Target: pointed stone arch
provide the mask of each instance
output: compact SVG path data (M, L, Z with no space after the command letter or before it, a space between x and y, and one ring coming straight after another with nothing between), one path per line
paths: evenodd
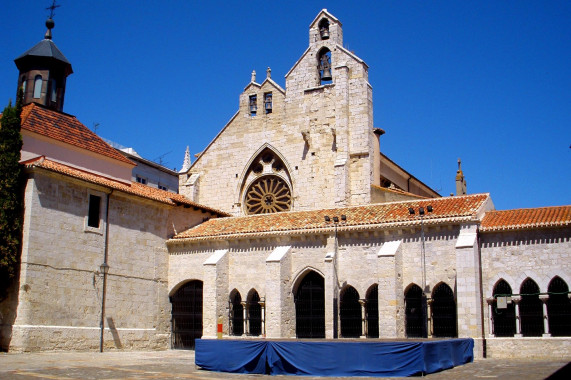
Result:
M325 338L325 284L324 277L315 271L311 270L304 273L298 284L294 297L296 316L296 338Z
M203 332L203 282L199 280L188 280L180 283L172 289L169 295L169 299L171 303L171 327L172 331L171 338L171 347L177 349L192 349L195 345L195 339L200 338Z
M340 306L339 308L340 312L341 336L345 338L359 338L362 333L361 306L359 300L360 299L358 291L352 285L347 285L340 290Z

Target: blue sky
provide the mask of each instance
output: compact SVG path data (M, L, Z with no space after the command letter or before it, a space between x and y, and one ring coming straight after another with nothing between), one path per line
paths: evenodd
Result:
M68 79L64 111L77 116L88 128L98 124L97 134L138 151L141 156L180 170L187 144L193 154L202 151L238 109L238 96L249 82L252 69L262 77L270 65L273 79L285 88L284 76L308 46L308 26L322 8L326 8L343 23L345 46L369 64L369 79L373 89L374 125L387 131L381 138L381 151L444 196L454 192L457 160L460 156L470 193L490 192L497 209L503 209L571 204L571 1L212 1L58 0L61 7L56 10L53 40L73 65L74 73ZM50 0L5 0L0 15L0 104L6 105L16 92L17 70L12 60L43 38Z

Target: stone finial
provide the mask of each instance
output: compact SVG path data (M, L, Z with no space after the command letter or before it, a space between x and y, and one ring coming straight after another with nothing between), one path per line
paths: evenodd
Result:
M179 173L187 172L191 165L191 161L189 147L188 145L186 148L184 160L183 165Z
M256 82L256 72L257 71L253 70L251 76L251 82Z
M266 71L267 77L267 79L271 79L271 69L269 66Z
M467 193L467 189L466 180L465 180L461 166L461 160L459 157L458 162L458 169L456 175L456 195L466 195Z

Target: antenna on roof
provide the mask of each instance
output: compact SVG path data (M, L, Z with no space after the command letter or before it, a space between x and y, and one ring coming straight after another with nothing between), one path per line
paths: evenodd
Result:
M163 160L164 157L172 152L172 150L170 151L165 153L159 156L152 160L158 164L164 166L167 164Z
M98 128L100 125L100 123L94 122L93 125L93 131L96 135L97 133Z

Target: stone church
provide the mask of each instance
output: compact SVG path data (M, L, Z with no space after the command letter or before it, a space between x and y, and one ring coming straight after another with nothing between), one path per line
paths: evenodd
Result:
M16 61L29 98L24 113L43 117L23 117L22 132L31 141L40 126L51 120L54 131L71 117L80 137L67 143L85 155L100 157L102 164L86 168L87 162L81 155L65 160L57 152L67 147L58 134L46 132L53 140L48 148L24 143L22 159L27 168L25 231L20 278L12 298L0 303L3 347L15 351L62 349L143 349L192 348L196 338L251 339L399 339L473 337L476 357L571 356L571 305L568 285L571 280L571 206L495 211L490 194L468 194L460 165L456 177L457 195L444 198L381 152L383 130L374 126L372 88L368 81L368 64L343 47L342 22L324 8L309 25L309 46L285 76L285 89L273 81L269 67L262 81L254 71L239 100L239 109L192 163L188 151L179 178L179 195L131 182L132 161L116 157L102 145L95 150L78 142L98 139L79 127L78 120L34 96L36 72ZM99 196L101 223L95 231L89 222L91 196ZM48 96L52 88L47 78L39 85ZM64 87L56 87L62 101Z

